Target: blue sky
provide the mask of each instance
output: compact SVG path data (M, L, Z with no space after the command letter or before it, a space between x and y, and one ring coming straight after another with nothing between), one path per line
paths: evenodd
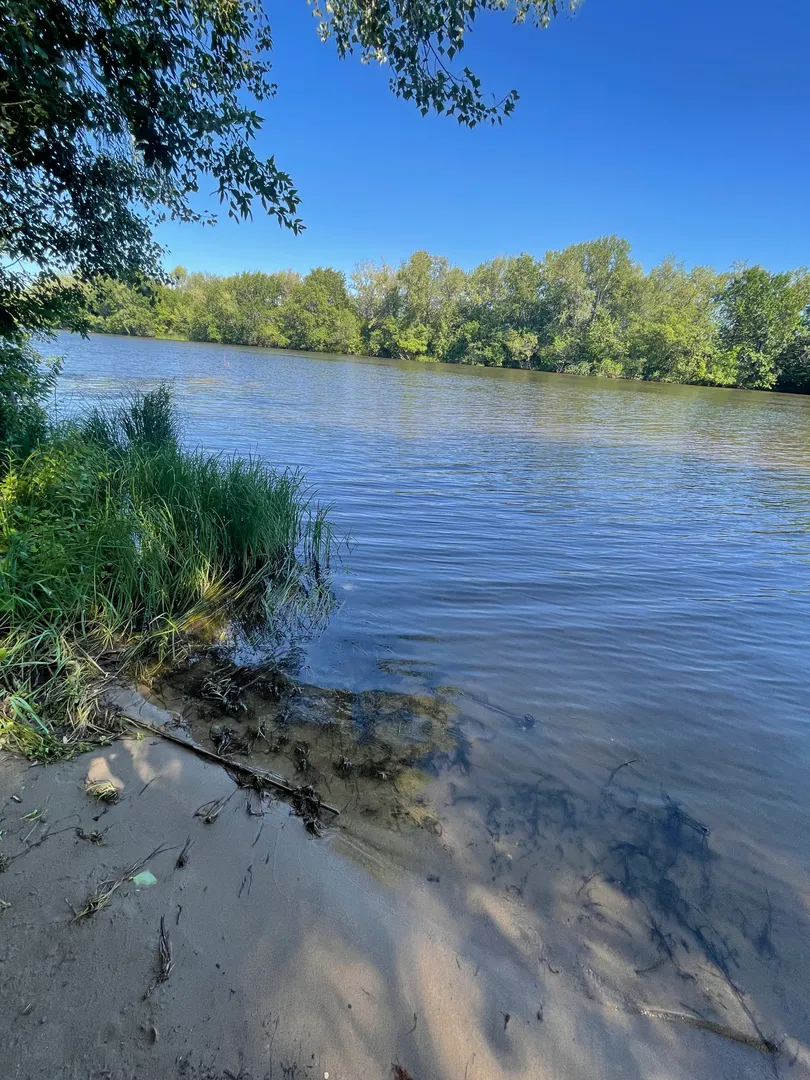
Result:
M215 229L166 224L157 236L170 249L167 264L220 273L329 265L348 270L362 258L400 260L421 246L468 268L495 254L543 251L611 232L629 238L636 257L648 266L670 253L689 264L709 263L721 268L743 259L779 269L810 263L810 0L598 0L586 0L576 17L560 17L546 32L512 25L508 15L488 15L477 24L462 58L498 96L514 87L522 95L514 115L499 128L463 129L451 118L422 117L412 105L389 94L385 69L337 59L333 45L320 43L306 0L289 0L267 6L275 40L274 73L279 95L262 107L266 121L257 146L293 176L301 194L306 233L296 238L265 217L239 225L222 217Z

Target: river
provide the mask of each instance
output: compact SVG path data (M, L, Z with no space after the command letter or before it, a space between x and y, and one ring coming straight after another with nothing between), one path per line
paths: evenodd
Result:
M257 453L274 464L301 468L349 541L334 585L341 607L307 653L305 678L326 687L444 695L456 702L468 752L435 778L435 796L461 877L500 882L508 896L591 922L589 962L547 928L548 953L568 958L586 992L596 952L609 946L604 912L621 922L616 887L646 904L677 880L676 901L662 901L667 953L689 927L720 970L764 1023L804 1044L810 1032L802 1001L808 990L808 926L810 703L810 399L784 395L183 343L61 335L55 348L67 359L56 395L62 408L171 380L187 419L187 439L210 449ZM628 994L627 957L597 979ZM516 867L528 850L537 851L536 877Z

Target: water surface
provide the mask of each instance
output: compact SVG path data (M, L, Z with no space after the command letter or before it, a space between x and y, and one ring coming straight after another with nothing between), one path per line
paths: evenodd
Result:
M512 805L540 776L594 801L616 765L637 757L618 777L639 805L678 806L710 830L712 846L728 858L730 884L749 896L737 909L750 924L758 903L782 890L787 919L807 919L804 883L810 862L807 774L810 763L810 576L810 399L783 395L401 362L278 353L270 350L98 337L85 341L64 335L57 345L67 358L58 396L102 397L172 379L188 420L187 437L211 449L258 453L273 463L301 468L352 542L336 585L343 606L307 656L309 681L349 690L446 691L459 703L476 755L452 780L446 810L451 822L459 784L478 805L491 840L494 812ZM754 946L755 929L741 930Z
M802 397L410 363L282 354L264 350L99 337L85 341L64 335L58 346L68 359L59 390L92 397L171 378L188 418L188 438L211 448L258 452L274 463L302 468L352 544L339 586L344 606L310 656L311 677L353 689L411 680L428 686L453 685L518 717L531 712L558 754L602 760L610 744L644 755L667 785L700 811L742 814L751 830L773 842L773 828L807 826L804 780L810 757L810 589L810 401ZM529 737L503 717L517 743Z

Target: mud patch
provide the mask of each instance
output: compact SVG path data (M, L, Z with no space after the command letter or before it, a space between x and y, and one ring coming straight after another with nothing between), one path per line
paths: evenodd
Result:
M354 693L297 682L276 668L247 668L213 657L203 657L164 676L151 690L152 698L177 716L177 723L196 742L229 759L272 768L300 793L293 802L308 825L314 821L314 799L328 799L341 813L340 825L350 828L369 821L387 829L420 828L439 836L443 826L424 793L428 780L443 763L463 754L464 738L457 724L458 708L444 695L415 695L375 689ZM253 799L250 812L261 813L261 799Z

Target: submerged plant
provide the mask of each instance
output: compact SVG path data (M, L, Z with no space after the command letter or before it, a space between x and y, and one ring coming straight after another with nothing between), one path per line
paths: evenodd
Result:
M259 460L208 454L181 446L176 410L168 389L162 387L109 411L94 410L83 419L53 429L26 457L9 456L0 483L0 744L38 758L68 753L98 719L100 683L113 672L144 670L187 655L191 642L210 640L230 627L253 629L296 610L318 610L325 592L320 583L322 568L328 567L333 538L323 509L312 506L300 473L274 471Z

